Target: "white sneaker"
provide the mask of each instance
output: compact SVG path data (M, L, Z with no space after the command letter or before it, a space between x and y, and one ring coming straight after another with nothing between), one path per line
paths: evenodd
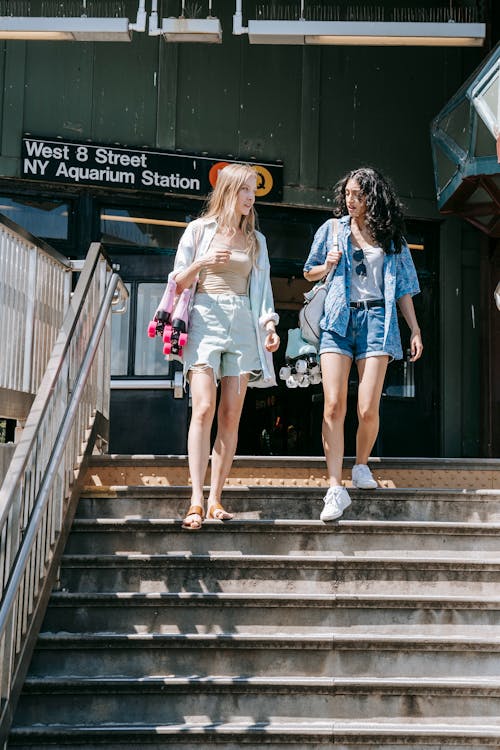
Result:
M353 466L352 473L352 483L354 487L362 489L374 489L378 487L377 481L373 477L371 472L368 466L364 464L357 464Z
M324 507L320 515L320 520L325 521L329 521L334 520L340 517L345 509L351 504L351 499L345 487L341 486L333 486L328 489L324 499Z

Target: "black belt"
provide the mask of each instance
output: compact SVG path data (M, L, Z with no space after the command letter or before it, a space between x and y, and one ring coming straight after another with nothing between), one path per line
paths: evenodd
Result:
M368 309L374 307L381 307L385 306L385 299L378 299L376 300L372 300L353 302L349 303L351 308L362 309Z

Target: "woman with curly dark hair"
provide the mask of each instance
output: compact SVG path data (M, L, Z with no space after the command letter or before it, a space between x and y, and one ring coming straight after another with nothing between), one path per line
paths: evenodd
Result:
M418 360L423 350L421 335L415 313L412 297L420 291L417 276L410 252L403 235L404 227L402 207L391 184L381 173L368 166L349 172L335 186L335 219L326 221L317 231L303 272L308 281L317 281L329 274L331 279L321 322L320 349L324 402L322 434L330 485L324 500L321 520L333 520L340 517L351 502L348 492L342 484L342 470L344 446L344 422L346 413L348 382L352 361L356 361L359 377L358 400L358 429L356 439L356 461L352 473L352 486L362 489L376 489L377 484L367 464L379 430L379 405L388 362L403 357L397 316L396 301L411 331L410 341L411 361Z

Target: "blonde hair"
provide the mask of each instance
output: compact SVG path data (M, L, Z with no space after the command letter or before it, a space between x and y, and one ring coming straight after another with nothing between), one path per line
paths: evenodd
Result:
M205 218L216 218L220 229L235 233L234 215L239 191L249 178L257 178L257 174L254 168L248 164L234 163L223 167L218 173L215 186L208 199L206 208L201 215ZM258 244L255 232L255 213L253 205L248 215L241 217L240 228L244 235L252 262L255 262L258 249Z

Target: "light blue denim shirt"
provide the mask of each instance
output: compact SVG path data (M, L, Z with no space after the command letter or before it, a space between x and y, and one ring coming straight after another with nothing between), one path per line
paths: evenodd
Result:
M268 387L276 385L276 380L272 354L264 347L267 334L266 325L269 321L273 321L277 325L279 317L275 311L270 276L270 265L265 237L260 232L255 231L259 249L250 275L249 296L251 312L257 339L258 352L261 363L262 371L261 376L249 382L248 387ZM186 269L196 257L201 257L209 251L211 241L217 230L217 222L213 219L199 218L189 223L180 240L175 258L173 274L174 278L181 271Z
M385 306L384 340L383 348L393 359L402 359L403 355L397 315L396 300L407 294L414 295L420 292L416 271L408 246L404 244L401 253L384 253L383 277ZM352 252L350 216L343 216L338 223L338 241L342 256L329 285L329 289L326 297L324 314L320 323L321 329L334 331L342 336L346 335L350 314L349 306L350 298ZM312 268L325 262L328 251L332 249L333 237L333 223L329 219L316 232L307 261L304 266L304 271L308 271Z

